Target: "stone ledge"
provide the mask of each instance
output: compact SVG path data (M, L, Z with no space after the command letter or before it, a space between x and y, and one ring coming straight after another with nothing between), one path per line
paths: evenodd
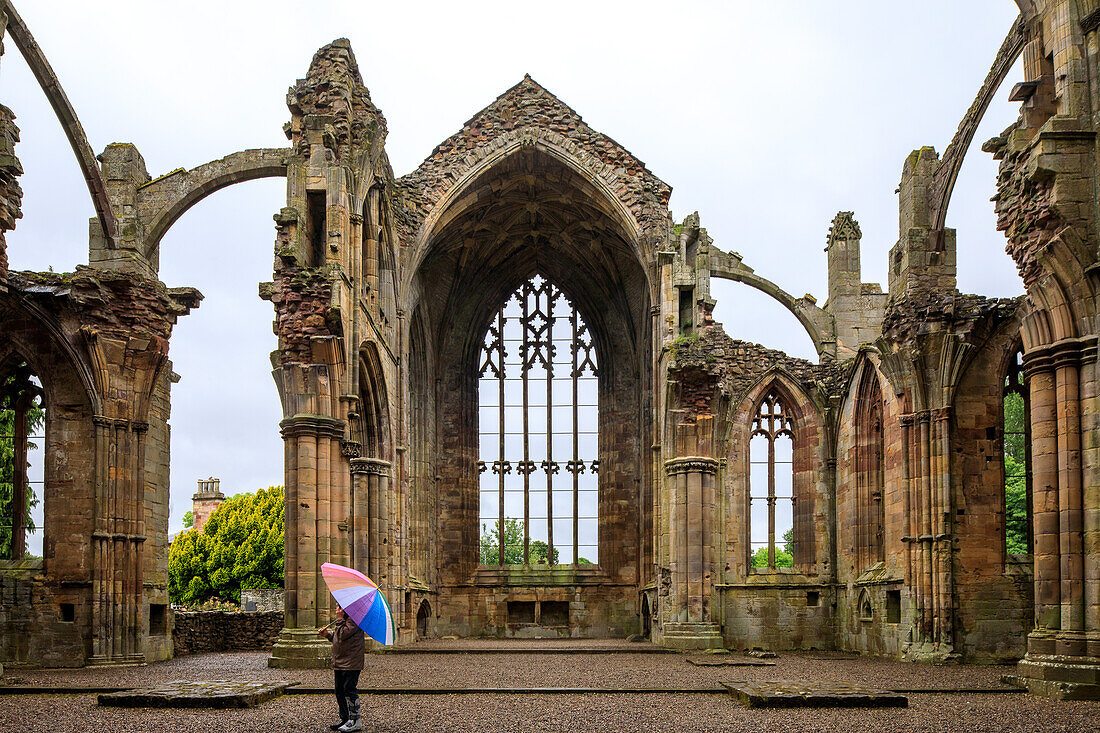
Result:
M198 682L175 681L146 689L136 689L98 695L98 704L102 706L161 708L248 708L280 696L294 683L282 681L272 682L254 682L214 680Z

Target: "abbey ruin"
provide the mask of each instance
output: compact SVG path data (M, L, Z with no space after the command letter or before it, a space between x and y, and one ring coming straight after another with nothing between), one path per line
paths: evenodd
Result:
M45 546L41 565L22 563L23 513L9 510L14 548L0 570L0 661L62 666L153 661L173 655L166 587L171 329L203 296L158 281L158 246L167 229L195 203L225 186L262 177L286 177L286 206L275 213L274 271L258 292L274 309L279 344L270 361L284 417L286 516L285 627L269 661L274 666L324 666L329 646L314 633L335 611L318 571L328 561L354 566L381 583L399 620L399 639L546 634L580 637L645 636L666 647L848 650L920 662L1019 662L1017 672L1032 692L1057 697L1100 697L1100 400L1096 352L1100 325L1100 0L1017 0L1021 13L943 155L926 146L901 159L899 230L886 289L860 280L860 227L853 212L838 212L827 232L828 298L794 297L707 236L704 214L673 221L667 183L530 77L523 78L437 146L414 172L395 178L386 154L387 121L370 97L347 40L323 46L288 94L287 148L247 150L153 179L134 144L112 144L96 156L48 63L10 2L0 4L6 52L17 46L52 100L83 170L98 216L92 221L88 263L72 273L24 272L6 257L3 236L20 218L18 131L10 110L0 106L0 385L7 410L45 409ZM956 236L944 223L955 179L983 112L1021 55L1026 77L1010 89L1021 110L1017 123L982 148L1001 162L994 206L1027 294L1010 300L963 293L956 288ZM816 363L738 340L712 318L714 278L736 280L770 295L795 315L816 344ZM1006 509L1006 483L1026 487L1019 522ZM1019 476L1005 476L1007 444L1018 444ZM1006 404L1022 403L1022 424L1006 425ZM17 460L13 506L22 506Z

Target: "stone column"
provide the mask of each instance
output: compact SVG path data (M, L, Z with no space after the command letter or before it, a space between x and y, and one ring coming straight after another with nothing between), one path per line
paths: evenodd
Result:
M920 505L920 532L919 539L921 551L921 563L920 594L923 599L921 610L921 625L923 641L930 642L934 639L933 589L932 554L931 488L930 435L929 416L927 412L918 413L918 440L919 470L918 474Z
M277 668L323 668L329 665L331 650L329 642L316 634L318 627L327 623L332 603L321 574L321 565L328 559L334 537L333 524L330 520L330 503L334 486L338 492L341 482L334 479L336 473L331 464L332 446L344 436L345 422L331 417L313 414L299 414L283 420L280 425L285 446L286 468L286 552L284 564L286 581L285 626L274 646L268 665Z
M381 586L388 584L389 577L388 550L389 515L387 498L389 489L391 462L373 458L357 458L351 460L351 471L353 487L352 514L350 519L354 566Z
M709 605L712 597L714 568L707 563L707 558L715 557L714 542L717 460L707 457L679 457L665 462L670 501L670 565L672 576L670 593L661 610L664 619L661 643L668 647L684 649L717 648L723 645L720 627L713 619Z
M1095 477L1095 470L1085 471L1081 460L1094 446L1096 434L1082 435L1082 425L1091 424L1096 406L1084 398L1095 390L1084 375L1093 373L1096 356L1096 338L1063 340L1025 353L1024 362L1031 400L1031 438L1035 580L1035 630L1028 636L1028 651L1017 670L1031 692L1061 699L1100 699L1100 630L1090 623L1085 600L1096 595L1095 578L1086 575L1086 557L1091 561L1096 554L1086 547L1086 526L1095 524L1100 507L1095 505L1100 496L1095 486L1085 486L1085 476Z
M1049 630L1060 628L1060 582L1057 447L1057 420L1055 400L1055 380L1053 371L1047 368L1028 369L1027 378L1029 394L1032 446L1032 480L1034 583L1034 613L1037 629Z
M934 499L935 511L933 518L934 538L934 585L936 589L935 604L935 643L940 653L950 653L953 649L953 622L954 618L952 557L953 541L953 516L951 490L950 408L943 407L932 411L932 443L930 449L934 457L934 470L932 478L935 489Z

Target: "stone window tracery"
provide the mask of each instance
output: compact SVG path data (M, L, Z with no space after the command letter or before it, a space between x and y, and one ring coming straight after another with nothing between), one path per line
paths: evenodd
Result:
M793 487L794 423L778 392L773 388L764 397L753 420L750 438L749 505L750 529L750 563L752 567L763 568L792 567L794 554L794 500Z
M33 450L41 452L44 444L45 412L41 385L24 361L0 373L0 561L22 561L27 552L27 534L37 531L30 512L39 502L43 482L28 459Z
M1031 553L1031 520L1032 513L1030 429L1028 392L1023 380L1022 352L1017 350L1009 365L1003 388L1003 424L1005 551L1007 557L1019 557Z
M589 564L598 562L598 369L592 335L576 308L555 284L537 274L519 287L502 305L489 325L480 354L479 380L479 521L482 565L528 565Z

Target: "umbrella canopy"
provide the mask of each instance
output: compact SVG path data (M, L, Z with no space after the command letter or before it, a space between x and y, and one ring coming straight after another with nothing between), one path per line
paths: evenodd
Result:
M386 600L376 584L363 574L351 568L331 563L323 563L322 574L330 593L351 619L369 636L377 642L387 645L393 644L396 636L393 615Z

